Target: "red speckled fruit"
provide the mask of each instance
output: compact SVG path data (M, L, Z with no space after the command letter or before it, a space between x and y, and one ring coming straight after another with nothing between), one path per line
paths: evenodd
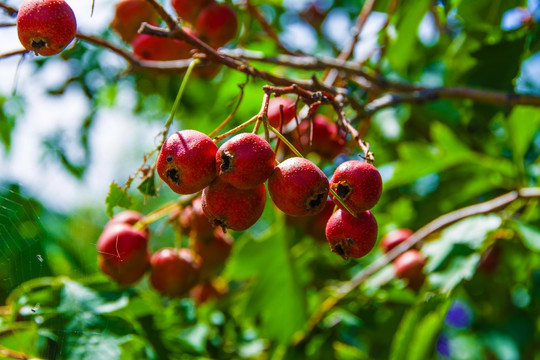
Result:
M158 21L157 14L148 1L144 0L121 0L116 3L114 17L111 23L111 28L127 43L131 43L142 23L144 22L152 24L157 24Z
M271 197L274 203L279 209L287 214L295 216L305 216L318 214L324 209L329 190L329 185L328 180L323 172L317 166L307 159L297 157L293 157L286 160L277 166L268 180L268 189Z
M220 226L224 229L229 229L237 231L243 231L255 224L262 214L266 200L266 193L264 183L255 188L246 190L238 189L223 181L218 177L212 184L203 190L202 198L202 207L205 214L212 222L216 226Z
M282 96L270 99L268 109L268 120L270 125L278 129L280 128L281 118L280 106L283 106L283 126L289 123L294 118L296 113L295 100Z
M373 248L376 242L378 229L376 220L372 213L368 211L359 214L357 219L339 208L330 218L327 224L326 231L326 236L329 242L332 251L336 253L345 259L350 258L359 258L368 254Z
M69 5L63 0L26 0L22 4L18 12L16 20L18 36L21 43L27 50L33 51L37 54L49 56L57 54L63 50L73 39L75 35L77 26L76 19L73 11Z
M337 195L341 197L350 209L352 211L358 214L370 209L378 202L382 192L382 179L377 169L372 164L357 160L351 160L343 163L337 167L330 181L330 185ZM337 206L345 210L339 202L334 199Z
M415 250L409 250L396 258L393 263L396 275L399 278L407 280L408 286L414 289L419 289L423 282L425 277L422 270L425 265L426 261L423 255L419 251Z
M98 257L98 265L102 271L114 280L122 284L127 285L131 284L139 280L148 268L150 255L147 248L148 242L148 234L127 224L122 223L118 223L105 227L103 232L99 238L97 243Z
M201 198L197 196L192 202L192 204L185 207L179 217L179 221L180 229L187 234L191 236L202 237L212 236L215 229L212 225L209 220L204 213L202 207Z
M202 9L207 6L213 3L213 0L172 0L172 5L178 15L183 20L191 23L195 23L197 17Z
M232 249L232 239L229 235L225 234L221 228L216 228L214 232L209 236L198 236L192 239L192 247L195 253L201 257L200 278L203 280L209 279L217 275L223 269Z
M300 142L301 145L295 145L299 150L307 152L314 152L320 155L323 159L332 160L344 151L346 144L346 136L345 132L341 131L336 123L331 121L324 115L316 115L311 122L311 130L310 127L310 121L302 121L299 126L300 140L296 139L293 141L296 143ZM293 136L297 136L297 132L293 132Z
M145 60L164 61L184 59L189 58L191 54L192 47L185 42L179 40L145 34L139 34L135 36L132 45L134 54L141 59ZM191 32L191 30L184 28L185 32Z
M210 184L216 176L216 168L215 159L217 147L212 140L206 135L200 132L193 130L182 130L169 137L164 144L157 159L157 170L159 175L171 188L175 192L181 194L191 194L200 191Z
M386 253L406 240L414 233L409 229L401 228L403 229L397 229L390 232L385 235L381 241L380 245L382 250Z
M188 295L189 291L197 284L199 277L200 260L191 250L184 248L180 249L168 248L164 248L153 254L150 261L151 265L150 279L150 283L155 290L164 295L171 297L182 297Z
M259 186L265 182L272 172L275 166L275 155L272 148L267 141L255 134L249 133L243 133L235 136L223 144L218 150L216 154L216 168L220 179L240 189L250 189Z
M234 39L237 33L238 26L238 22L236 14L228 5L215 3L208 6L202 10L197 19L195 28L200 38L211 46L217 48L222 46Z

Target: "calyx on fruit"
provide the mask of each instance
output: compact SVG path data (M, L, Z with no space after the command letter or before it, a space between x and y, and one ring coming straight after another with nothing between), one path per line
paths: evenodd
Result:
M217 147L212 140L206 135L200 132L193 130L182 130L170 136L163 145L157 160L157 171L159 175L170 187L175 192L181 194L190 194L195 193L203 189L211 183L216 176L216 158Z
M273 171L275 166L275 155L273 150L269 143L261 137L255 134L249 133L243 133L235 136L220 146L216 154L216 170L220 179L240 189L248 189L256 187L264 183Z
M295 216L305 216L318 214L324 209L329 191L329 185L328 180L324 173L313 163L306 159L298 157L293 157L284 161L275 168L268 180L268 189L271 197L274 203L279 209L287 214Z
M360 213L356 218L347 212L339 209L329 218L326 229L326 236L332 250L344 259L353 258L359 258L368 254L373 248L376 242L378 229L376 220L370 211Z
M25 0L18 11L16 24L18 36L21 43L25 48L38 54L48 56L58 54L72 41L75 36L77 25L75 15L71 7L63 0Z

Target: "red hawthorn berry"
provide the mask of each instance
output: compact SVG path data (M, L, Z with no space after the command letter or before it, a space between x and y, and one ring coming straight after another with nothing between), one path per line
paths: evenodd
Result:
M293 131L293 136L297 137L293 141L298 149L305 152L313 152L319 154L323 159L332 160L344 151L346 146L346 133L340 130L337 123L330 121L326 116L318 114L314 117L312 121L305 120L300 123L297 131ZM298 140L298 133L301 135Z
M276 97L269 100L268 111L267 113L269 124L275 128L280 129L281 117L280 107L283 106L283 126L287 125L294 118L296 114L296 102L292 99L287 97L279 96L281 97Z
M132 45L134 54L139 58L143 60L165 61L174 60L185 59L190 57L192 48L188 43L178 40L170 38L149 35L147 34L139 34L134 37ZM183 28L184 30L189 31L191 30Z
M179 221L180 229L187 234L189 234L198 237L203 237L212 236L215 229L212 225L209 220L204 213L202 206L201 197L198 197L193 200L191 204L185 207L182 211L179 217Z
M199 274L200 260L191 250L184 248L180 249L168 248L164 248L153 254L150 261L151 264L150 283L154 289L160 293L169 297L181 297L186 296L189 292L197 283L199 279Z
M218 177L215 181L202 191L202 207L205 214L215 226L221 226L224 230L229 229L237 231L243 231L255 224L262 214L266 200L266 193L264 183L254 188L245 190L236 188Z
M117 214L111 219L108 222L105 226L105 228L111 226L115 224L127 224L132 226L144 219L144 215L136 211L130 210L126 210ZM149 228L145 226L142 230L146 232L149 236Z
M256 187L264 183L273 171L275 166L275 155L272 148L266 140L256 134L248 133L243 133L235 136L223 144L218 150L216 154L216 169L220 179L240 189L248 189Z
M339 209L329 218L326 228L326 236L329 242L332 251L339 255L344 259L351 258L359 258L368 254L373 248L376 242L378 229L376 219L369 210L359 214L357 218L345 211Z
M217 48L226 44L235 38L238 28L238 22L236 12L228 6L224 4L213 3L202 10L197 18L195 27L200 39L207 43L211 46Z
M307 159L297 157L293 157L286 160L277 166L275 168L268 180L268 189L271 197L275 205L282 211L287 214L295 216L305 216L318 214L324 209L329 190L329 185L327 177L317 166Z
M188 22L194 24L201 10L214 2L213 0L172 0L172 6L175 10L179 17L183 20Z
M195 253L201 258L200 277L203 280L209 279L219 274L224 267L232 248L232 239L229 235L225 234L221 228L216 228L212 234L208 236L197 236L192 239L192 244L191 246Z
M148 251L148 234L129 225L124 223L117 223L105 227L97 242L98 260L98 264L101 270L110 277L117 282L124 285L129 285L139 280L148 268L150 255Z
M408 286L418 291L424 281L425 277L423 273L423 268L426 263L425 257L417 250L408 250L396 258L393 263L396 275L398 278L407 280Z
M38 54L48 56L58 54L74 39L77 26L75 15L71 7L63 0L25 0L22 4L18 12L16 21L18 36L21 43L25 48Z
M219 298L224 295L226 289L218 289L215 285L208 281L199 284L194 287L190 292L190 297L192 298L196 305L201 305L208 302Z
M381 248L383 252L387 253L394 248L409 238L413 233L410 229L401 228L392 231L386 234L382 239L380 243Z
M330 181L330 185L335 192L340 196L353 213L361 213L373 207L378 201L382 192L382 179L377 169L372 165L363 161L355 160L351 160L343 163L337 167ZM337 206L345 210L339 202L333 199Z
M200 132L193 130L182 130L170 136L163 145L157 160L157 171L159 175L171 188L175 192L181 194L190 194L198 192L208 186L216 176L216 168L215 159L217 147L212 140L206 135Z
M121 39L127 43L131 43L138 31L142 23L157 24L158 20L157 13L147 0L120 0L115 7L115 14L110 26L121 38Z

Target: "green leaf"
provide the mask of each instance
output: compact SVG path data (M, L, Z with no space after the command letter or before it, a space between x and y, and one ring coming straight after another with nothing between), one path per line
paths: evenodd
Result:
M435 347L436 340L444 321L445 315L452 303L452 299L446 297L441 296L430 299L427 303L422 303L417 305L412 308L404 315L392 341L390 356L391 360L418 360L430 358Z
M474 253L467 257L459 256L452 258L449 265L444 271L434 272L429 275L429 282L435 289L439 289L443 293L449 293L463 280L469 280L472 278L476 271L477 266L480 260L480 256L478 253Z
M538 227L520 222L521 221L514 221L515 226L521 236L523 240L524 245L531 250L536 252L540 252L540 230Z
M120 186L113 182L110 186L108 195L105 200L107 206L106 211L108 216L111 217L113 216L113 211L114 207L119 206L125 208L129 208L132 204L132 200L127 191L123 190Z
M520 0L473 0L475 1L462 0L457 7L457 15L462 18L467 29L481 30L486 31L494 29L500 30L500 26L503 14L508 10L521 5L526 7L526 3Z
M157 195L155 182L155 171L153 170L150 176L148 176L141 182L137 188L143 195L148 196L155 196Z
M535 107L523 106L517 106L512 111L508 119L508 123L509 133L514 153L515 159L518 161L522 161L536 133L540 127L540 109Z
M178 335L178 339L182 341L192 352L195 352L200 354L204 353L206 347L206 343L209 333L209 327L204 324L197 324L192 327L188 328L183 331Z
M488 215L480 215L467 218L458 222L442 231L440 239L426 243L421 250L429 259L425 271L430 272L440 268L445 260L450 256L456 245L464 245L470 249L469 253L482 247L483 242L486 237L487 233L500 227L502 221L500 217L494 214Z

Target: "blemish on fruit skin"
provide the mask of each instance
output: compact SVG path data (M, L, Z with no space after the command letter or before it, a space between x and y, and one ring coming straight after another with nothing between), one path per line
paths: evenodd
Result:
M349 185L345 182L341 182L336 185L335 190L338 196L340 196L343 200L351 191L351 189Z
M170 168L172 169L167 170L166 175L170 180L178 185L179 183L180 175L179 171L175 168Z
M221 169L222 172L225 172L230 169L230 156L227 152L223 152L222 156L221 157L222 160Z
M174 156L171 155L167 156L166 160L169 164L170 163L173 161L173 157Z

